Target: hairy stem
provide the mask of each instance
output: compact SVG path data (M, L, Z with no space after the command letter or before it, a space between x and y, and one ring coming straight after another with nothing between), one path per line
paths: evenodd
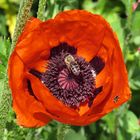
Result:
M5 82L3 89L2 88L2 93L0 103L0 134L1 138L2 138L4 131L5 126L7 121L8 114L11 104L11 94L9 89L8 91L8 81L7 76L4 80L4 84Z
M6 76L4 80L4 85L3 89L1 93L0 106L0 135L2 139L4 131L6 125L8 114L11 104L12 98L11 99L11 94L8 83L8 80L7 73ZM30 14L29 15L31 7L33 2L33 0L22 0L20 5L19 12L17 18L17 20L13 36L12 41L12 43L10 53L11 54L17 42L18 38L24 27L24 26L28 19ZM6 74L8 70L6 70L6 72L5 72ZM7 68L8 69L8 65Z
M22 0L20 4L19 12L18 12L16 24L12 40L11 51L9 52L12 52L17 42L18 38L22 31L26 23L30 16L30 12L32 4L33 4L33 0Z
M47 0L39 0L39 5L37 14L37 18L38 18L43 21L45 20L44 14L46 6Z
M132 11L133 0L129 0L129 6L128 19L128 26L130 29L131 30L132 19L132 15L133 9Z

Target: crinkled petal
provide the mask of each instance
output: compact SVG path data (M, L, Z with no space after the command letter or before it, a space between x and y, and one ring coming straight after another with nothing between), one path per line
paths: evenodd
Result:
M13 101L13 105L14 111L15 111L17 116L17 120L18 124L19 124L26 127L38 127L44 125L50 121L50 119L46 114L46 113L45 109L41 103L37 101L34 97L30 95L26 85L26 80L24 76L24 74L25 68L23 63L15 52L13 52L10 58L9 63L9 67L8 71L9 75L9 83L12 91ZM44 114L42 115L46 116L44 120L44 118L41 114L39 117L34 116L34 113Z
M78 52L77 52L79 56L82 56L88 61L96 55L101 46L102 41L104 37L106 26L102 20L101 19L99 23L94 21L98 21L99 18L90 14L91 18L90 16L91 21L89 20L87 15L90 13L86 12L82 12L86 14L82 15L86 18L79 18L81 14L79 11L78 15L75 11L75 15L71 15L70 13L68 17L62 16L60 19L59 16L58 16L52 20L49 20L45 22L39 23L38 21L38 26L34 26L34 30L30 31L26 31L28 26L33 27L36 21L37 20L32 20L32 22L28 22L27 25L24 30L25 31L27 32L25 37L25 33L23 32L16 46L16 51L21 58L26 64L33 63L39 59L44 56L49 57L50 51L51 48L57 46L61 42L66 42L70 45L75 46L78 50ZM78 18L76 20L71 17L73 17L73 16ZM70 18L74 19L73 20L69 20L67 19L72 19ZM40 54L42 55L37 55Z
M100 115L102 116L108 113L114 109L130 99L131 97L131 92L129 88L127 74L126 68L124 63L123 58L120 47L119 48L119 43L117 38L110 27L108 27L108 29L106 32L106 34L102 44L102 47L98 53L98 55L105 59L105 67L102 71L97 77L96 83L97 81L97 86L103 86L103 91L98 95L94 101L92 106L89 112L87 112L91 114L90 120L89 118L89 123L93 121L94 121L94 117ZM118 100L116 101L115 102L115 97L118 96Z

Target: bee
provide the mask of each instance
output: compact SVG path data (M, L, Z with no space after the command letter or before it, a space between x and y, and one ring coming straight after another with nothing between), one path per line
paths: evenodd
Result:
M65 58L64 61L67 66L67 67L74 75L78 76L80 73L80 68L76 60L75 59L72 55L68 54Z

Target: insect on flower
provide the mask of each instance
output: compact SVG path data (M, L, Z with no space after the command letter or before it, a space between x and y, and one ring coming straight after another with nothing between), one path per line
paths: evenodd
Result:
M77 62L73 56L69 54L65 57L65 59L64 60L68 68L74 75L78 76L80 73L80 68Z
M115 102L113 103L117 103L119 99L119 96L115 96L113 101Z
M59 13L54 19L50 19L44 22L43 22L36 18L31 18L27 23L22 33L19 38L15 48L9 60L9 66L8 70L9 80L9 84L12 91L13 101L13 108L16 114L18 124L27 127L39 127L45 125L50 121L54 119L63 123L80 126L87 125L97 120L130 99L130 91L128 83L127 73L118 40L114 32L107 21L99 15L97 15L81 10L72 10Z

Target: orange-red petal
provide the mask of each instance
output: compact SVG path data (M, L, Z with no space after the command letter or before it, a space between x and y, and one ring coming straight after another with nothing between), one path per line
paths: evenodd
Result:
M88 61L96 55L101 46L102 41L104 37L106 26L104 23L104 20L99 17L101 16L97 16L84 11L75 10L73 11L64 12L64 13L57 16L53 20L49 20L41 23L37 21L36 20L32 20L26 24L29 25L24 27L25 28L16 46L16 50L18 54L24 62L26 65L30 63L35 63L35 61L39 59L38 53L46 56L46 58L49 57L49 53L51 48L57 45L61 42L66 42L70 45L74 46L78 48L78 52L77 52L79 56L82 56ZM30 31L24 32L28 30L28 26L31 28L37 22L37 26L36 26ZM82 18L82 14L83 16L85 18ZM90 18L91 20L87 19ZM67 15L69 16L64 16ZM72 24L72 29L71 27ZM29 54L30 51L30 56Z
M46 114L46 113L45 109L41 103L36 100L35 99L34 97L30 95L28 90L26 86L26 80L24 76L25 67L23 63L15 52L13 52L10 58L9 63L9 67L8 71L9 73L9 83L12 91L13 101L13 107L15 112L16 112L18 124L19 124L26 127L38 127L44 125L50 121L50 119ZM35 115L36 113L41 114L40 116L36 117ZM42 118L42 114L44 115ZM46 116L45 118L44 120L44 116Z

